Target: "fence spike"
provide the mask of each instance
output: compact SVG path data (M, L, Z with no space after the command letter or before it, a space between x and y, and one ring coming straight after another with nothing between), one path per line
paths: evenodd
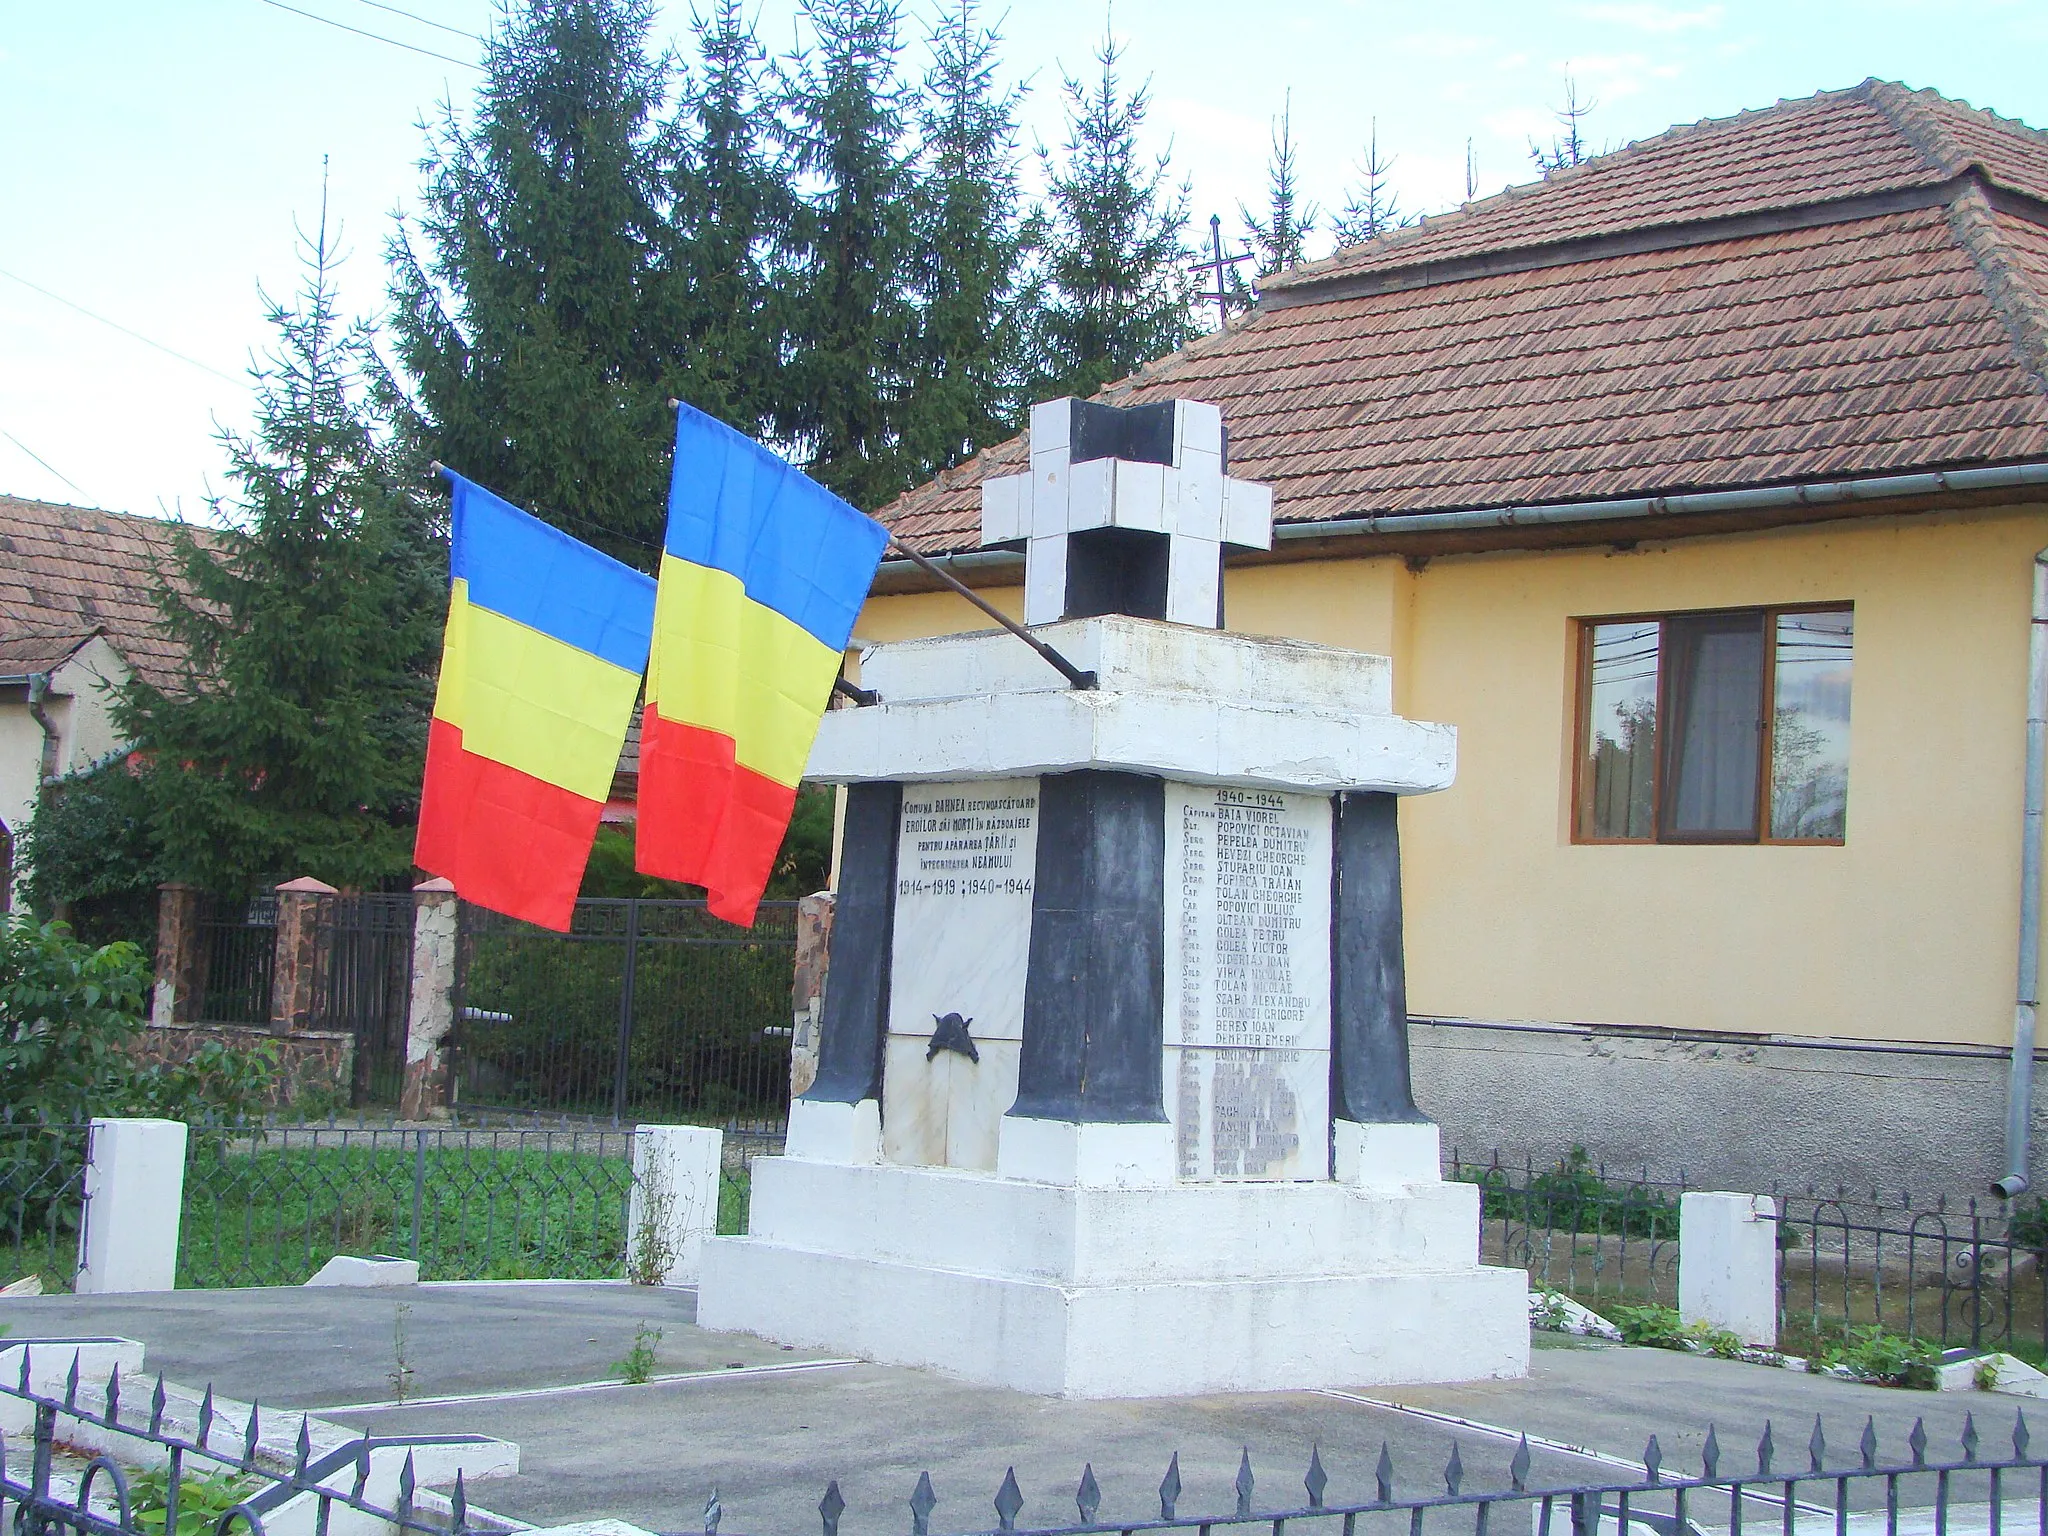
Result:
M19 1376L19 1390L24 1396L31 1393L31 1346L23 1345Z
M2026 1461L2030 1438L2030 1433L2022 1410L2017 1410L2012 1439L2016 1461Z
M722 1519L723 1511L715 1484L703 1510L703 1526L704 1536L717 1536L719 1524Z
M1759 1477L1767 1477L1770 1473L1774 1450L1773 1426L1768 1418L1758 1445L1757 1457Z
M1916 1468L1925 1464L1925 1453L1928 1441L1923 1418L1916 1417L1916 1421L1908 1437L1908 1443L1912 1458L1912 1463Z
M1817 1413L1808 1447L1812 1472L1819 1473L1824 1469L1826 1446L1821 1417Z
M1383 1438L1382 1448L1375 1468L1376 1490L1376 1502L1383 1505L1392 1502L1393 1494L1394 1467L1391 1457L1389 1443Z
M245 1470L253 1468L258 1444L260 1407L256 1401L252 1400L244 1437L243 1466Z
M148 1431L153 1438L161 1433L162 1420L167 1404L167 1394L163 1375L159 1371L151 1398L151 1408Z
M922 1472L909 1502L913 1517L912 1536L929 1536L929 1518L937 1501L928 1470Z
M1240 1465L1234 1483L1237 1499L1236 1512L1239 1517L1248 1517L1251 1513L1251 1504L1254 1487L1254 1477L1249 1459L1248 1446L1242 1448Z
M1510 1464L1511 1486L1513 1491L1520 1492L1526 1490L1526 1480L1531 1464L1530 1446L1525 1432L1521 1437L1516 1453Z
M1654 1484L1658 1482L1661 1468L1662 1455L1658 1437L1653 1433L1650 1437L1645 1449L1644 1462L1647 1483Z
M1867 1417L1866 1426L1859 1444L1862 1466L1867 1470L1875 1466L1878 1443L1877 1435L1874 1426L1874 1416Z
M1011 1466L1008 1470L995 1498L994 1505L999 1518L999 1531L1014 1531L1016 1518L1025 1503Z
M1166 1472L1159 1487L1162 1520L1171 1521L1176 1518L1175 1512L1182 1485L1178 1464L1178 1454L1177 1449L1173 1454Z
M416 1483L416 1474L413 1451L409 1449L399 1477L398 1488L399 1500L397 1512L402 1522L411 1516Z
M1445 1467L1444 1477L1447 1493L1452 1496L1458 1495L1462 1484L1463 1472L1461 1449L1458 1442L1454 1438L1449 1461Z
M828 1481L828 1486L818 1506L822 1525L822 1536L838 1536L839 1519L847 1507L836 1480Z
M67 1410L75 1410L79 1381L79 1369L80 1351L74 1351L66 1379L64 1403Z
M1979 1435L1974 1422L1974 1412L1967 1412L1965 1425L1960 1438L1961 1445L1965 1453L1966 1461L1973 1463L1978 1459Z
M362 1438L357 1444L356 1459L356 1473L351 1497L359 1502L363 1498L370 1467L370 1435L366 1429Z
M459 1536L466 1528L468 1510L464 1480L462 1469L458 1466L455 1484L451 1500L450 1536Z
M1311 1508L1320 1509L1324 1504L1324 1494L1328 1484L1328 1476L1320 1459L1319 1442L1312 1447L1311 1461L1304 1482Z
M104 1422L110 1427L118 1427L120 1393L119 1386L119 1365L111 1367L105 1391L104 1412Z
M1702 1451L1703 1472L1706 1479L1710 1481L1716 1478L1720 1454L1715 1424L1711 1423Z
M1083 1525L1093 1525L1101 1502L1101 1490L1092 1469L1092 1463L1087 1463L1076 1493L1076 1505Z
M302 1414L295 1450L295 1463L292 1476L295 1484L303 1481L310 1458L311 1449L309 1428L310 1416Z
M198 1417L197 1445L202 1450L206 1449L214 1417L213 1396L213 1389L210 1381L203 1395Z

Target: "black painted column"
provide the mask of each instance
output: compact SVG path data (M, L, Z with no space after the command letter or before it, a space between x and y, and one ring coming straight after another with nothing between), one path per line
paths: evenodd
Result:
M893 782L849 786L840 857L840 878L825 987L817 1076L802 1098L809 1101L854 1103L880 1097L889 1004L889 978L902 786Z
M1343 793L1334 798L1334 877L1332 919L1332 1117L1357 1122L1428 1122L1412 1098L1405 992L1397 796L1375 793Z
M1070 1122L1156 1123L1165 1121L1162 1088L1165 858L1163 782L1143 775L1084 769L1041 779L1038 839L1018 1091L1012 1115Z

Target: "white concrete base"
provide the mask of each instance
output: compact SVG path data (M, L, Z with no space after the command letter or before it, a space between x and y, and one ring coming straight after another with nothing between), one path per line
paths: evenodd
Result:
M363 1257L335 1255L303 1285L311 1287L384 1287L418 1284L419 1266L415 1260L385 1255L374 1255Z
M851 1104L798 1098L791 1103L785 1144L787 1155L816 1161L858 1165L879 1163L882 1158L882 1133L879 1101L867 1099Z
M1332 1122L1332 1152L1333 1174L1338 1183L1378 1188L1437 1183L1441 1178L1440 1132L1432 1122L1363 1124L1340 1119Z
M81 1225L74 1291L80 1295L171 1290L175 1283L187 1138L187 1125L174 1120L138 1119L93 1119L84 1181L85 1217Z
M633 1149L634 1182L629 1204L626 1275L641 1284L694 1284L699 1276L702 1242L716 1230L723 1143L722 1131L706 1127L642 1125L635 1134Z
M1775 1348L1778 1322L1776 1202L1770 1197L1743 1193L1687 1192L1680 1197L1679 1313L1683 1322L1732 1331L1746 1344Z
M1175 1182L1175 1129L1166 1122L1137 1124L1079 1123L1005 1115L1000 1123L996 1171L1002 1178L1087 1187L1159 1186Z
M755 1161L750 1236L706 1243L697 1319L704 1328L752 1332L780 1343L842 1351L1029 1392L1096 1399L1519 1377L1528 1366L1526 1278L1521 1271L1479 1266L1477 1187L1440 1183L1386 1190L1328 1183L1095 1184L1035 1182L951 1169L830 1165L785 1156Z

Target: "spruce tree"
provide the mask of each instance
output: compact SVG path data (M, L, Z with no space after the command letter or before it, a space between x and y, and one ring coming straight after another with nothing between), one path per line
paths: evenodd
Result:
M916 318L908 291L913 181L907 142L911 105L897 76L901 18L898 0L803 0L811 44L791 57L782 75L781 124L789 174L812 189L795 211L783 251L788 372L775 432L804 458L811 475L857 506L872 511L916 479L900 441Z
M766 262L787 228L790 195L764 140L763 51L742 9L742 0L715 0L710 17L694 19L700 69L684 90L674 177L674 272L683 346L681 398L752 436L766 431L778 405L780 317Z
M1313 205L1302 202L1298 188L1295 144L1291 135L1291 92L1281 115L1273 126L1268 171L1268 209L1262 222L1241 205L1240 212L1252 251L1257 259L1257 276L1264 277L1290 269L1304 260L1306 240L1315 230L1318 213Z
M309 248L305 281L292 305L267 302L276 350L257 367L254 435L222 434L235 494L212 503L219 529L177 538L177 576L159 592L162 628L186 653L181 685L163 690L134 677L116 700L116 722L143 762L142 796L164 876L231 893L262 877L311 875L342 887L369 887L408 874L446 561L419 497L408 489L364 401L379 367L368 328L340 320L325 222Z
M1044 263L1050 291L1040 321L1038 395L1085 395L1182 345L1197 331L1190 308L1195 289L1186 237L1189 188L1171 185L1168 155L1146 163L1136 141L1150 105L1147 85L1123 95L1117 69L1123 50L1108 36L1095 55L1100 72L1092 82L1064 76L1068 130L1061 161L1043 149L1051 214Z
M661 119L672 71L670 60L647 51L655 0L516 0L486 46L486 76L469 126L445 103L421 166L426 182L418 223L402 222L390 245L397 356L409 385L418 459L435 458L621 558L647 568L663 536L671 424L666 400L687 388L681 365L686 288L664 256L676 137Z
M1414 224L1414 218L1401 210L1388 178L1394 162L1391 157L1382 157L1377 144L1377 123L1373 118L1364 157L1359 164L1360 180L1348 197L1344 207L1331 222L1338 247L1360 245Z
M1020 223L1016 113L1022 89L997 90L995 79L999 35L979 23L975 0L959 0L936 21L929 38L932 61L919 110L921 171L910 279L919 317L904 418L904 443L911 474L920 481L1013 432L1024 407L1025 338L1032 292L1021 280L1031 231Z
M1575 79L1567 73L1564 83L1564 105L1553 110L1553 116L1563 131L1546 147L1529 138L1530 159L1546 179L1556 171L1576 166L1597 153L1585 139L1582 122L1599 105L1595 100L1579 101Z

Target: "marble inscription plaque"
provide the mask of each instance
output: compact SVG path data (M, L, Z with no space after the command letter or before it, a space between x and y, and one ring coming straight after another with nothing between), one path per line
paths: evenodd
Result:
M1166 1099L1176 1133L1180 1177L1192 1179L1299 1179L1328 1177L1331 811L1327 797L1169 783L1166 792Z
M997 1127L1016 1094L1016 1043L1021 1039L1037 842L1039 781L1032 779L905 785L899 839L890 983L889 1040L884 1066L884 1147L891 1162L993 1169ZM979 1065L951 1051L924 1059L936 1015L963 1014L982 1057Z

